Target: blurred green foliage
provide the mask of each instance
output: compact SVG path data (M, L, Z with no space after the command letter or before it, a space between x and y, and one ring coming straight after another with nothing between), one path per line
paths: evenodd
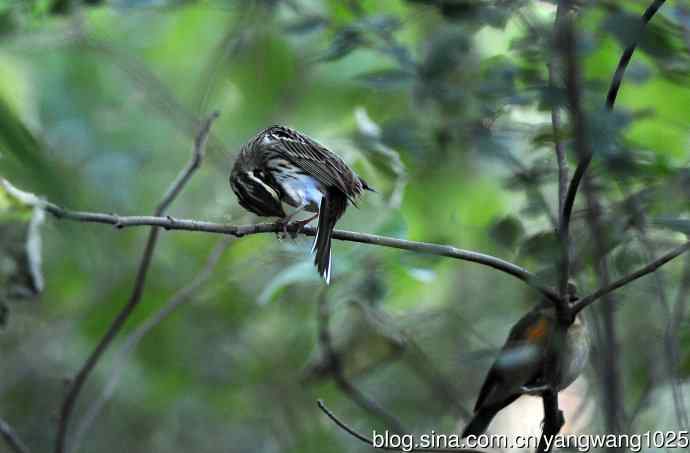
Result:
M0 174L19 187L75 209L130 214L149 214L170 182L188 159L198 120L214 109L223 113L213 130L208 157L170 212L172 216L235 223L258 221L239 207L228 185L229 166L241 143L272 122L289 124L328 144L379 190L342 218L341 228L452 245L504 257L535 272L549 284L555 284L558 248L551 218L557 215L555 139L567 148L571 170L575 165L559 70L554 85L548 81L555 3L514 0L281 0L0 0ZM369 451L326 420L314 403L319 397L362 432L385 428L380 420L353 404L329 378L305 379L305 373L319 369L317 298L322 285L310 263L308 238L280 241L269 235L234 239L207 281L183 307L149 333L129 357L112 399L92 418L89 409L113 375L113 354L107 354L81 395L69 434L74 451ZM451 432L462 426L493 355L512 325L539 296L506 275L468 263L351 243L334 246L334 280L327 295L337 350L350 355L347 372L356 386L417 432ZM615 279L650 259L639 238L644 230L658 256L688 235L688 144L690 140L690 14L670 1L650 24L628 70L614 114L604 110L605 93L623 48L640 35L638 20L648 1L578 2L579 51L591 144L596 154L592 170L607 230L606 245ZM48 219L42 228L45 289L38 300L9 300L10 320L0 333L0 416L12 424L34 451L48 451L54 441L55 417L66 385L128 297L146 232ZM677 421L653 415L671 413L667 399L652 397L668 390L670 380L661 363L669 314L659 301L650 276L615 293L623 392L631 430L675 429ZM166 305L171 296L198 275L218 238L197 233L163 232L143 300L114 349L118 349L131 330ZM573 221L573 269L582 295L595 290L599 282L580 196ZM664 268L664 285L681 330L686 332L683 258ZM601 362L595 348L588 390L597 407L588 431L601 432ZM1 262L25 239L7 232L15 225L1 214ZM690 338L680 337L683 380L690 374ZM551 109L560 110L565 127L556 136L551 128ZM586 313L598 327L599 310Z

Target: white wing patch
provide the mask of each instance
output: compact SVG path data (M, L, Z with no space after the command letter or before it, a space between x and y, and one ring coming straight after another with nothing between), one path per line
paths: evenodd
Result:
M253 171L251 171L246 172L246 173L249 178L260 185L267 191L270 193L272 197L276 199L278 201L280 201L280 199L277 192L271 187L266 184L260 179L255 176Z

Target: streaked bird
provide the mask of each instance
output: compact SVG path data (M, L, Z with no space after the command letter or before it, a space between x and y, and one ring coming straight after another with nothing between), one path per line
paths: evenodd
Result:
M260 216L278 217L286 232L288 223L298 214L304 211L315 213L311 218L296 222L300 228L319 216L317 231L312 250L315 255L314 262L320 275L329 283L331 274L331 240L334 227L350 203L356 206L356 199L365 190L374 190L361 178L338 156L316 141L297 131L284 126L271 126L261 131L242 147L230 175L230 184L242 207ZM287 214L286 206L294 208Z
M522 395L534 393L529 390L547 385L547 361L554 359L548 352L551 348L557 324L556 310L550 302L544 302L520 319L510 332L506 342L489 372L480 391L474 410L474 416L464 431L462 437L473 435L477 436L485 432L495 415ZM559 369L556 375L556 390L561 391L570 385L579 375L587 363L590 345L589 332L583 320L579 314L567 331L564 344L555 352L562 355L558 358Z

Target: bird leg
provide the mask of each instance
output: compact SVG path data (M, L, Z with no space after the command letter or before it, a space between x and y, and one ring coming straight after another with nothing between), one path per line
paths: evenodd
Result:
M281 240L288 236L288 225L289 221L286 221L284 217L283 219L280 219L276 220L276 225L278 226L279 230L280 231L276 231L276 236L278 240Z
M296 225L296 229L294 233L293 234L293 240L297 235L297 234L301 233L304 227L312 221L318 217L318 213L315 213L315 214L307 219L299 221L296 221L292 224Z
M307 203L304 203L299 206L291 213L283 218L278 220L277 223L281 227L282 231L282 236L278 232L279 239L282 239L286 237L288 233L288 227L291 221L296 215L304 210L308 205ZM311 217L305 220L292 222L294 223L292 224L297 226L294 232L289 232L292 239L296 238L298 233L300 233L304 227L318 216L318 212Z

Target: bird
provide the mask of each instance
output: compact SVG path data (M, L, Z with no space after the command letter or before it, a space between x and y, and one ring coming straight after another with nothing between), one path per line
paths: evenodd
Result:
M296 222L298 231L318 216L317 230L311 251L314 255L314 263L318 272L329 285L331 277L331 245L333 229L349 204L357 207L356 200L366 190L376 192L365 180L360 177L336 154L310 137L287 126L274 125L262 130L242 146L230 174L230 184L241 206L254 214L265 217L276 217L286 233L289 222L303 211L315 213L311 218ZM295 209L288 213L290 207Z
M544 301L521 318L512 328L506 341L483 383L474 410L474 415L462 434L462 438L472 435L477 436L485 432L495 415L524 394L535 394L545 390L547 383L547 363L555 357L548 353L553 340L558 320L553 302ZM565 341L555 353L562 354L558 357L559 369L555 376L555 390L560 391L569 386L580 374L586 365L590 347L590 338L587 326L582 316L578 313L566 333Z

